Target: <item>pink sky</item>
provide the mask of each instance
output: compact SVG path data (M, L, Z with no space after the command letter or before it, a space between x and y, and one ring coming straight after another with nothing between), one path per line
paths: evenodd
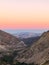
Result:
M49 0L0 0L0 29L49 29Z

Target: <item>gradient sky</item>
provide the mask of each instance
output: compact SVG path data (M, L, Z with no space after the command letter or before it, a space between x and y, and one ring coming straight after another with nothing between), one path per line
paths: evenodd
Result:
M49 0L0 0L0 29L49 29Z

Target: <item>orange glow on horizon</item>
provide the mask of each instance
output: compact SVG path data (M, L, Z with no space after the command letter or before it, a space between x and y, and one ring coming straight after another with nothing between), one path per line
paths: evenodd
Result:
M40 0L42 1L34 0L30 1L32 0L27 1L29 0L24 1L26 0L22 1L18 0L20 1L17 0L8 0L10 1L6 0L4 1L0 1L0 29L49 29L49 1Z

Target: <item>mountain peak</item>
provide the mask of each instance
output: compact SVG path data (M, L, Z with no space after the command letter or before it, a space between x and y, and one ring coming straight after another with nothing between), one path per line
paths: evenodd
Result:
M44 37L48 35L49 37L49 31L45 32L40 36L44 36Z

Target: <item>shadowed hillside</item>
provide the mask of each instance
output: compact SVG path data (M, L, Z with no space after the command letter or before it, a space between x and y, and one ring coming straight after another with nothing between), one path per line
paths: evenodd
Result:
M21 40L28 46L30 46L40 38L40 36L36 36L36 37L25 38L19 39Z

